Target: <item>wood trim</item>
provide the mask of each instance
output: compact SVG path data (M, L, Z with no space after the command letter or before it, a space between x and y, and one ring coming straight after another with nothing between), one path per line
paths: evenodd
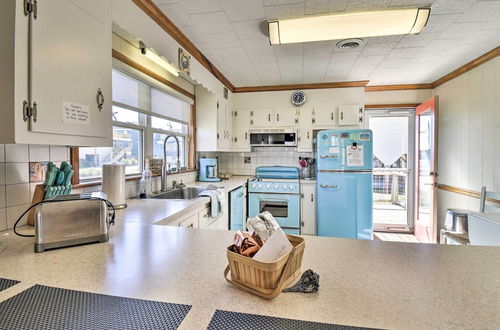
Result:
M196 59L223 84L230 90L233 91L235 87L232 84L208 59L187 37L156 5L150 0L131 0L136 5L154 21L182 47Z
M425 83L423 84L409 84L387 85L381 85L367 86L365 87L365 91L388 91L407 90L413 90L428 89L432 89L434 84L430 83Z
M451 192L462 195L474 198L480 199L481 193L477 191L466 189L448 185L442 184L438 184L438 189L445 191ZM500 200L489 198L486 199L486 200L493 203L497 203L500 204Z
M289 90L297 90L316 89L337 88L360 87L365 87L369 81L351 81L349 82L332 82L322 83L300 84L280 85L260 86L240 87L236 87L233 92L235 93L256 92L282 91Z
M79 184L79 148L77 147L70 147L70 163L74 172L71 182L72 185L76 185Z
M76 189L85 188L87 187L98 186L102 184L101 180L97 181L94 181L81 183L74 186L73 188ZM134 176L129 176L125 178L125 181L136 181L141 179L143 175L136 175ZM194 172L197 170L195 169L187 169L189 170L185 170L178 172L180 173L170 173L169 175L181 174L184 173ZM151 177L158 177L161 175L154 175Z
M141 72L158 81L184 95L194 100L195 98L194 94L192 94L184 89L155 72L136 62L131 59L125 55L113 49L112 52L112 57L121 62L128 65L133 68Z
M194 104L192 105L191 106L190 112L189 133L189 143L188 164L188 168L192 169L196 169L196 105Z
M453 71L440 78L432 83L432 88L435 88L463 74L491 60L499 56L500 56L500 46L484 54Z
M404 108L415 108L420 104L418 103L409 103L405 104L365 104L365 109L385 109Z

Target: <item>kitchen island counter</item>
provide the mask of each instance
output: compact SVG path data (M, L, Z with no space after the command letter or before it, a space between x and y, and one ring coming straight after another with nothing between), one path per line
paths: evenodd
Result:
M216 309L220 309L313 321L369 327L407 329L426 328L497 328L500 323L500 247L450 246L374 241L365 241L320 237L305 237L305 253L301 270L311 269L321 275L319 292L312 294L282 293L271 302L233 288L223 279L223 271L227 264L226 249L235 233L229 231L181 228L154 224L163 218L157 201L128 200L129 208L117 212L116 226L111 229L109 242L54 250L38 254L33 253L33 239L17 237L10 233L0 238L8 247L0 255L0 277L15 279L22 282L0 293L0 302L36 284L121 296L193 305L180 329L205 329Z

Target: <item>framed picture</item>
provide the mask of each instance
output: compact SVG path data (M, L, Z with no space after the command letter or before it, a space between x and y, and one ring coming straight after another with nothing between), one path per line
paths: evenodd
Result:
M189 77L190 73L190 56L184 49L180 48L179 47L178 52L179 57L178 60L179 61L178 65L180 69L180 72L183 73L187 74Z

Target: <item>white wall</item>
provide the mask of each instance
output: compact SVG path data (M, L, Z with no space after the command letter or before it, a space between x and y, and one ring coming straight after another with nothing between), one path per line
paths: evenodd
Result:
M367 91L365 94L365 104L394 104L417 103L421 103L428 99L432 96L432 89L424 89L420 90L408 90L386 91Z
M500 191L500 56L436 88L433 93L439 97L438 104L439 125L438 160L439 183L477 191L484 185L489 190ZM438 197L438 216L442 224L446 208L457 207L477 210L479 205L478 199L440 190Z

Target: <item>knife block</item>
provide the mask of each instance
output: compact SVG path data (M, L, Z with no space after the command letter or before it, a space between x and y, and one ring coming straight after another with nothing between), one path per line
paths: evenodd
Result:
M44 200L45 194L45 188L43 184L38 184L40 185L36 185L34 193L32 199L31 205L33 205ZM34 221L35 209L37 208L32 208L29 213L28 215L27 224L33 226L34 226Z

